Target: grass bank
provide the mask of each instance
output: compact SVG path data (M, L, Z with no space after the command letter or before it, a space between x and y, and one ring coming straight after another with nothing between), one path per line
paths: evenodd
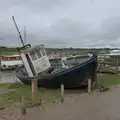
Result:
M27 86L22 84L4 84L0 85L0 90L11 91L8 93L0 95L0 107L4 107L12 105L16 103L16 102L20 102L21 98L21 96L23 96L27 98L26 100L29 101L31 101L31 86ZM58 99L58 98L60 95L60 89L54 90L52 89L50 90L42 88L39 88L38 91L38 98L43 97L41 98L44 103L52 101L56 99Z
M16 102L20 102L21 95L22 96L28 97L27 98L27 100L30 101L31 99L31 86L27 86L22 84L1 84L0 86L0 90L3 90L10 91L9 93L0 95L0 107L9 106L15 104ZM39 88L38 91L38 97L42 97L42 101L45 103L49 102L53 102L52 101L57 99L60 98L60 89L51 89ZM114 75L105 74L99 77L98 78L99 83L106 85L104 86L109 86L113 85L120 84L120 74ZM85 90L65 90L65 93L68 94L80 94L82 91L82 93L84 92L88 92Z
M120 84L120 73L118 74L103 74L99 77L98 78L98 82L104 84L106 86L108 86Z

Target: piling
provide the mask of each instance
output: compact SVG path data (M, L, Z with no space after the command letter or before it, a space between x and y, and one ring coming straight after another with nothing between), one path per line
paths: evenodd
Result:
M92 93L91 92L91 79L88 79L88 94Z
M32 104L36 104L37 102L37 90L38 92L37 85L37 81L38 80L34 79L32 81Z
M21 98L22 105L21 108L21 113L22 115L26 115L26 110L25 99L23 95Z
M64 103L64 84L61 84L61 102Z

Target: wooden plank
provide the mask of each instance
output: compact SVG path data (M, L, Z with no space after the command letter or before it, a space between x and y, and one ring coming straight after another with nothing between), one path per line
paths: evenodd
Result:
M100 73L107 73L116 74L116 70L114 69L106 68L102 68L104 69L99 69Z
M105 65L111 65L116 66L116 62L109 62L103 61L99 64L105 64L103 65L107 64Z

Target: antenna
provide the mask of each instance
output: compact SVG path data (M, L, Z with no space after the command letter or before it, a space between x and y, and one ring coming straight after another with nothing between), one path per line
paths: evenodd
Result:
M24 26L24 42L26 45L26 26Z
M24 45L24 43L20 32L15 21L14 16L12 16L13 21L18 32L20 40L21 40L23 47Z

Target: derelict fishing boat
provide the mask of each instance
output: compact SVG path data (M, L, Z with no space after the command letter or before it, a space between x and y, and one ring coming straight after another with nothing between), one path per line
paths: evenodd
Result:
M16 70L16 75L22 83L27 84L31 84L31 81L36 79L39 87L52 88L59 88L61 84L64 84L64 87L67 88L74 88L84 86L86 86L88 82L87 83L88 79L92 79L92 84L95 80L96 71L97 67L97 56L94 54L83 57L83 59L80 57L75 57L71 64L67 64L70 59L66 57L62 58L59 61L55 62L55 58L53 61L54 64L52 64L52 59L50 63L50 61L45 50L44 45L40 45L32 47L31 46L30 44L26 45L25 46L21 35L19 31L15 22L14 18L13 16L13 20L15 24L15 25L20 37L23 47L17 49L22 59L23 63L23 65ZM56 66L60 66L58 67L54 67Z
M54 69L50 63L47 55L43 45L39 45L41 46L30 47L25 50L19 50L24 65L20 67L16 70L16 75L22 83L27 84L31 84L31 82L33 79L37 79L38 81L38 85L39 87L52 88L59 88L61 84L64 84L65 88L73 88L80 87L88 85L87 84L88 79L91 79L93 83L95 79L94 78L97 66L97 56L93 54L94 55L87 56L85 57L87 58L82 61L81 60L83 59L79 59L77 58L76 62L73 62L73 65L66 66L68 65L66 64L67 58L62 58L61 61L61 69L59 66L59 69ZM60 64L60 61L59 62Z

